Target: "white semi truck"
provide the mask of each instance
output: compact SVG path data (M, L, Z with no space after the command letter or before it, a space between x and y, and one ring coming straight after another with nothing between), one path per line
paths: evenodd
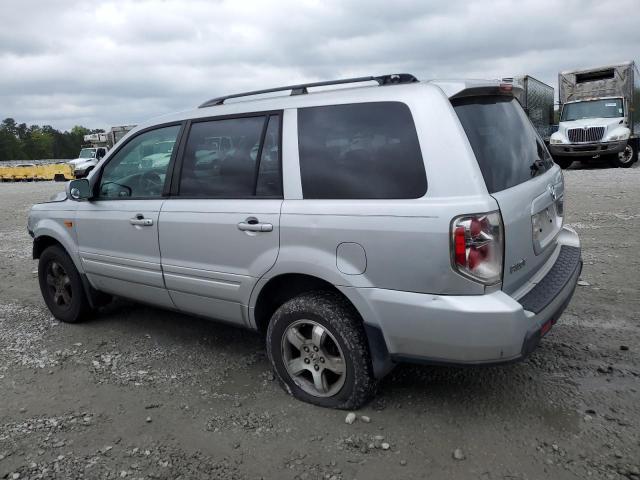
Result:
M120 126L111 127L110 131L105 133L97 133L85 135L83 139L87 145L82 147L78 158L68 162L74 167L74 175L78 178L87 176L93 169L100 159L104 157L109 149L113 147L127 133L135 127L135 125Z
M619 64L559 73L559 98L561 113L558 131L550 137L550 149L555 161L563 168L568 168L574 160L588 161L602 159L617 167L631 167L638 157L640 126L640 111L636 111L640 106L640 74L634 62L630 61Z
M102 158L106 155L108 148L107 134L104 133L85 134L83 139L85 143L82 147L80 152L78 158L68 161L74 167L74 174L77 179L88 175L98 162Z

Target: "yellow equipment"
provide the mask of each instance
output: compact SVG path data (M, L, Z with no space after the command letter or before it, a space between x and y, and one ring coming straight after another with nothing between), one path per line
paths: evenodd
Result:
M0 164L0 181L36 181L51 180L62 181L74 179L73 166L65 163L56 163L52 164L41 164L37 165L33 164L11 165L4 166Z

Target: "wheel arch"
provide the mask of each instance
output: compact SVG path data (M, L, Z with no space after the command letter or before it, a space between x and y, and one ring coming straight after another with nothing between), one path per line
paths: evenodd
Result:
M273 313L284 303L294 297L307 292L320 290L333 292L346 300L353 308L364 327L373 366L375 378L381 378L391 370L393 365L382 330L375 324L366 322L362 311L363 307L362 302L355 298L355 288L339 288L330 282L315 275L296 273L282 273L278 275L262 281L256 287L252 296L255 300L250 309L250 321L261 334L265 334Z
M33 259L38 259L44 250L50 246L56 244L60 245L70 257L79 272L83 274L84 270L78 254L77 247L71 232L67 231L56 221L49 219L42 219L37 223L35 230L36 235L33 242L33 249L32 253Z
M63 249L65 253L69 256L76 267L80 276L84 289L84 293L87 297L90 306L94 308L105 305L110 301L111 297L97 290L92 286L84 272L81 268L81 263L79 259L64 243L54 236L47 234L42 234L34 238L32 255L34 259L39 259L43 252L48 248L52 246L58 246Z
M51 246L57 245L66 250L63 244L55 238L51 236L47 235L41 235L35 238L34 237L32 252L32 259L39 259L41 255L45 249Z

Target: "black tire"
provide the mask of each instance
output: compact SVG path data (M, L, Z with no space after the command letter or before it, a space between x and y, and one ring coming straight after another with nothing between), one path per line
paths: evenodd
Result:
M610 155L609 162L611 166L621 168L630 168L638 159L638 147L637 142L630 140L627 145L624 151L618 154Z
M375 390L376 383L373 373L372 364L366 336L360 317L351 304L338 294L330 292L309 292L293 298L281 305L271 318L266 337L266 346L268 355L276 375L286 391L299 400L324 407L343 409L358 409L370 400ZM340 349L343 358L344 378L338 390L330 396L319 396L308 393L300 385L302 375L297 376L298 382L292 377L285 365L283 341L290 327L309 321L322 326L331 336L330 343L336 342ZM300 356L305 354L299 349ZM308 376L313 376L311 371Z
M554 162L559 165L561 169L565 169L569 168L572 164L573 163L573 159L565 157L554 157Z
M40 256L38 267L39 284L44 301L55 318L67 323L76 323L86 318L91 310L80 275L71 259L62 247L55 245L45 249ZM58 274L62 268L62 275ZM52 280L56 280L55 285Z

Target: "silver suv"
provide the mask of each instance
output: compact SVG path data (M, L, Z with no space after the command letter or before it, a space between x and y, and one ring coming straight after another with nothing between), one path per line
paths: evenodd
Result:
M529 354L557 320L571 298L582 266L580 243L575 231L563 225L563 175L513 95L513 85L479 81L419 82L411 75L401 74L285 87L213 99L191 111L170 115L132 130L96 167L88 179L71 180L64 195L32 208L27 225L34 239L33 256L39 259L39 280L43 298L54 316L65 322L77 322L115 295L173 310L219 320L263 332L274 371L288 393L304 401L328 407L358 408L372 396L376 382L400 361L463 365L515 362ZM330 88L347 82L351 88Z

